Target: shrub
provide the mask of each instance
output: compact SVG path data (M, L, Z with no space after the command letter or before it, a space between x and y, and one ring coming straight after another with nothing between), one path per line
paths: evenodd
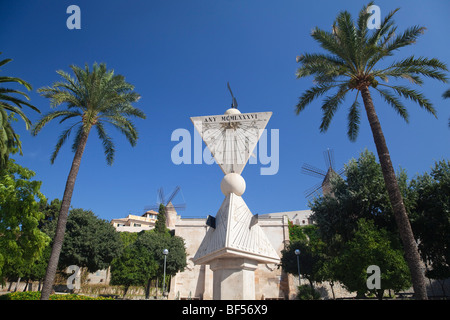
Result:
M302 285L298 287L298 290L297 299L302 300L319 300L321 297L320 293L309 285Z
M26 292L18 292L10 293L0 296L0 300L39 300L42 292L36 291L28 291ZM52 300L115 300L111 297L96 297L96 298L88 296L73 294L52 294L49 299Z

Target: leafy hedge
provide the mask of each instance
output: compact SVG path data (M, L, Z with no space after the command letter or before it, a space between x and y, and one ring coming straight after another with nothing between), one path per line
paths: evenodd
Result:
M5 294L0 296L0 300L40 300L41 292L37 291L29 291L25 292L17 292ZM110 297L98 297L96 298L82 295L72 294L54 294L50 296L49 300L115 300Z

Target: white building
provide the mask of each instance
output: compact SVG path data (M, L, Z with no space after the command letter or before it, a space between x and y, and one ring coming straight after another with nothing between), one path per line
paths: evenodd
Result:
M113 219L111 223L117 231L124 232L139 232L143 230L150 230L154 228L155 223L157 219L158 212L152 211L154 210L150 210L146 212L141 216L135 215L129 215L125 218Z

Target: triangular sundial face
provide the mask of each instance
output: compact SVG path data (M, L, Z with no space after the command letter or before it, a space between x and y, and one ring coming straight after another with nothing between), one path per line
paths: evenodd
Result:
M259 112L257 113L240 113L195 117L191 117L191 120L213 156L225 175L229 173L236 173L241 174L273 112Z
M236 195L231 192L224 200L216 216L216 224L215 228L209 228L194 257L195 264L202 264L207 263L214 259L221 257L245 256L259 261L263 263L279 263L279 257L272 245L268 237L257 223L253 223L255 217L250 211L242 197Z

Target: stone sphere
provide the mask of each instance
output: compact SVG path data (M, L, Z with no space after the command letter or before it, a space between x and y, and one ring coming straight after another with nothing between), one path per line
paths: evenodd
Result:
M237 114L241 114L241 112L236 108L228 108L230 109L226 110L225 114L228 115Z
M225 175L221 182L221 190L224 195L227 196L231 193L233 193L239 196L240 196L244 193L246 188L246 184L244 179L240 174L234 173L230 173L226 175Z

